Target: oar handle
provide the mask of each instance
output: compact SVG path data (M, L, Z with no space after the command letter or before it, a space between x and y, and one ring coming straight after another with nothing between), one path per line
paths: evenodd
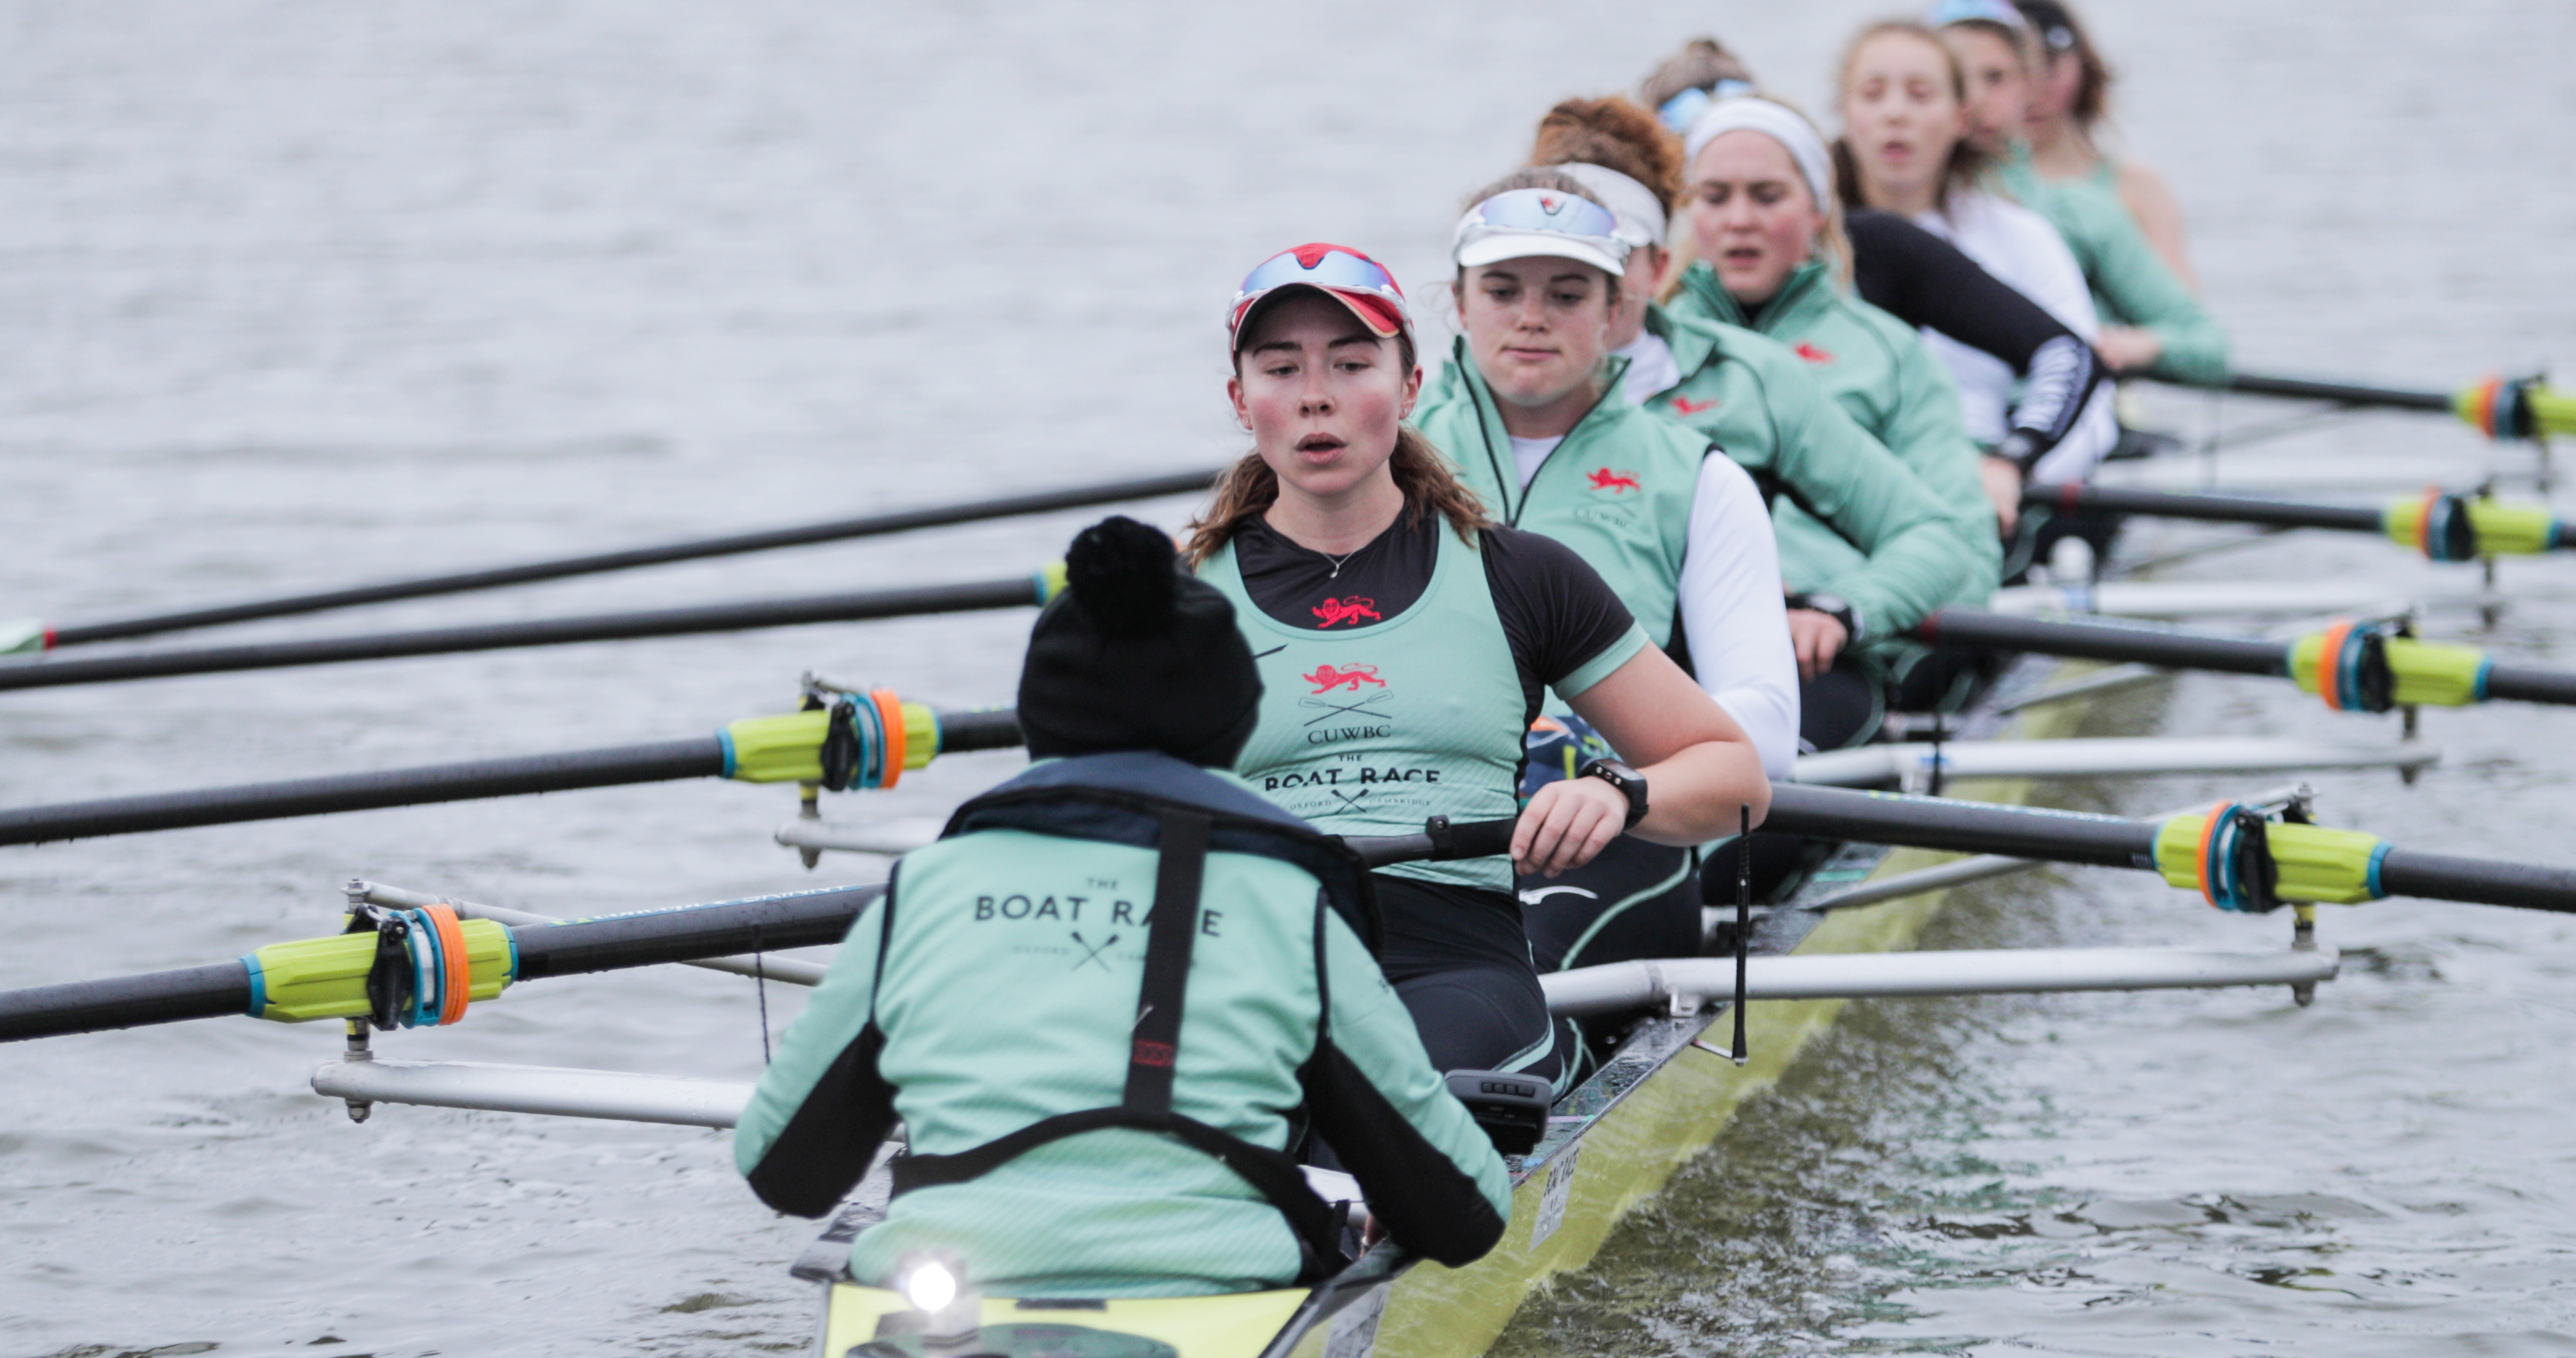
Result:
M1372 869L1406 861L1450 861L1508 855L1518 818L1503 818L1485 821L1451 822L1445 817L1432 817L1421 834L1386 836L1343 836L1343 841Z

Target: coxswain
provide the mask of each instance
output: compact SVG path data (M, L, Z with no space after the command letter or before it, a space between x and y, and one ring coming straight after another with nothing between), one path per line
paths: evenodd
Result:
M1460 1267L1494 1246L1509 1214L1509 1177L1486 1134L1449 1092L1363 941L1376 914L1369 876L1354 854L1227 773L1263 717L1263 684L1228 599L1180 570L1169 538L1133 520L1111 519L1078 536L1067 556L1068 593L1047 605L1032 633L1017 701L1034 767L958 808L940 840L901 859L874 911L861 916L757 1087L735 1135L736 1162L764 1203L799 1216L828 1213L860 1178L898 1119L909 1137L883 1222L857 1236L848 1263L853 1279L890 1286L906 1258L953 1256L989 1295L1088 1298L1210 1294L1309 1282L1338 1263L1342 1222L1308 1187L1291 1153L1309 1130L1332 1141L1386 1233L1408 1248Z
M2015 8L2030 26L2028 36L2016 46L2033 62L2022 128L2024 139L2003 162L2003 181L2012 194L2056 225L2084 267L2105 325L2100 342L2119 368L2204 385L2222 384L2228 373L2228 338L2199 301L2180 200L2163 176L2134 158L2110 156L2098 147L2095 131L2105 117L2111 74L2075 14L2057 0L2017 0Z
M1496 524L1430 441L1403 422L1422 391L1413 320L1399 284L1362 252L1319 243L1280 253L1248 275L1233 306L1231 401L1255 448L1223 477L1187 548L1201 575L1232 598L1267 684L1262 723L1237 768L1253 785L1329 832L1379 834L1416 830L1433 814L1463 822L1519 815L1509 856L1393 867L1376 874L1386 934L1380 963L1415 1019L1434 1065L1567 1079L1514 894L1515 874L1553 875L1584 865L1623 834L1678 848L1730 833L1744 810L1758 823L1770 797L1759 755L1739 725L1655 645L1602 574L1556 539ZM1624 756L1599 760L1519 801L1524 736L1551 688ZM1593 318L1588 364L1597 362L1602 272L1532 281L1547 309L1569 308ZM1624 455L1599 467L1604 495L1665 495L1667 473ZM1706 443L1620 402L1615 408L1662 431L1696 463ZM1759 502L1746 481L1747 534L1768 548ZM1540 367L1577 360L1534 342L1529 359ZM1744 568L1755 581L1775 570L1763 549ZM1671 586L1651 616L1671 616ZM1776 629L1778 591L1765 583Z
M2036 213L1987 189L1993 157L1973 139L1973 109L2006 102L2004 94L1988 86L1984 103L1972 106L1964 67L1939 33L1921 24L1894 20L1865 27L1847 48L1837 81L1844 132L1835 149L1840 190L1850 201L1900 214L1956 247L2091 342L2100 324L2081 268L2056 229ZM1999 446L2005 437L2016 377L2006 364L1936 332L1924 336L1958 382L1968 431L1985 447ZM2071 434L2032 469L2032 480L2053 483L2085 480L2120 437L2110 391L2097 391ZM1981 20L1961 20L1950 27L1963 33ZM2004 13L2015 13L2001 0L1988 0Z

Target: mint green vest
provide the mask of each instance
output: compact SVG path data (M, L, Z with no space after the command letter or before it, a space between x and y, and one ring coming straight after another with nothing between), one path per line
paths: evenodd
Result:
M1230 598L1265 685L1259 723L1234 770L1266 796L1329 834L1377 836L1420 833L1427 818L1441 814L1461 823L1515 816L1526 709L1514 660L1489 589L1480 552L1444 525L1433 580L1412 608L1355 631L1314 631L1283 625L1265 614L1246 591L1231 543L1201 567L1202 576ZM1514 880L1508 859L1495 857L1444 863L1409 863L1381 869L1396 876L1510 892Z
M1621 385L1625 359L1612 363L1606 393L1547 458L1523 489L1497 403L1461 342L1414 417L1418 429L1445 454L1460 477L1504 525L1549 536L1569 546L1602 576L1657 645L1669 645L1677 613L1678 583L1687 546L1690 511L1703 461L1711 452L1709 438L1629 403Z

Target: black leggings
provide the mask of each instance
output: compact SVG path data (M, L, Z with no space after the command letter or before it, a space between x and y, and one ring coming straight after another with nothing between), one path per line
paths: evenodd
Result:
M1586 865L1553 878L1533 876L1519 879L1524 920L1535 964L1543 972L1626 960L1686 957L1699 953L1701 934L1700 889L1690 850L1663 846L1622 835Z
M1432 1065L1439 1070L1504 1070L1554 1082L1564 1067L1523 928L1519 903L1508 893L1379 874L1374 877L1386 934L1381 969L1412 1016Z

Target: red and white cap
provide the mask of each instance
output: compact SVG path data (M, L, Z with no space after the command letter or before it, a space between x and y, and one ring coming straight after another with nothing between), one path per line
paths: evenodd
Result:
M1231 306L1229 322L1230 345L1239 350L1246 325L1264 304L1291 290L1310 289L1329 295L1344 304L1371 332L1383 338L1412 337L1413 330L1408 303L1391 273L1367 255L1349 247L1326 243L1308 243L1281 252L1260 263L1242 282Z

